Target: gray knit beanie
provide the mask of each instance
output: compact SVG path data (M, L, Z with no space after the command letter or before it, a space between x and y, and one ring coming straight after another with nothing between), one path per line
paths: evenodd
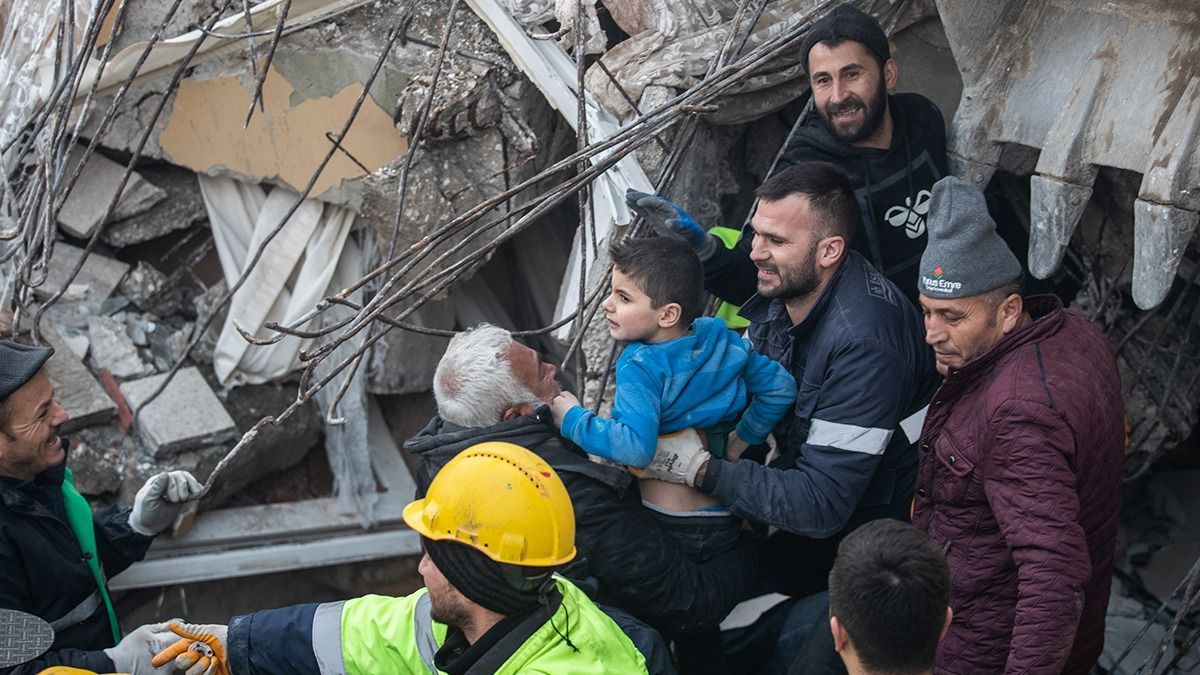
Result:
M927 219L928 242L920 262L918 288L920 293L931 298L961 298L988 292L1018 279L1022 271L1020 263L996 232L996 225L988 213L984 197L978 188L959 178L950 176L940 180L933 186Z

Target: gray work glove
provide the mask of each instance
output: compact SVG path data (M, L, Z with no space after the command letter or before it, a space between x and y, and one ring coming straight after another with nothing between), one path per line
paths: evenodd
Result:
M627 205L647 222L661 236L673 236L685 240L693 249L702 261L707 260L717 248L717 242L715 237L708 235L705 229L689 214L676 204L660 196L642 192L628 188L625 197Z
M168 630L168 624L164 623L143 625L126 635L116 646L102 651L113 661L115 672L132 675L149 675L153 674L170 675L175 670L169 665L158 668L151 666L151 660L155 654L170 646L178 637Z
M655 457L639 476L694 487L696 483L696 476L702 466L709 460L710 456L696 431L691 428L659 437Z
M150 478L139 490L135 497L133 508L129 518L129 523L132 529L143 535L152 536L170 527L186 502L199 498L203 492L203 486L187 471L160 472Z

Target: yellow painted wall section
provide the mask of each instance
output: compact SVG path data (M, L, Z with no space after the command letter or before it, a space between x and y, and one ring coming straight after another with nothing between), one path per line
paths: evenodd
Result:
M261 179L277 178L298 191L302 190L331 145L325 134L337 136L362 90L361 83L350 84L332 97L313 98L289 108L293 86L272 68L265 82L263 96L265 112L257 109L247 128L242 128L252 95L251 85L231 76L208 80L189 79L180 83L168 123L158 141L170 161L201 173L220 168ZM367 96L342 146L372 172L407 152L407 138L396 130L389 114ZM343 153L336 152L309 195L315 197L347 180L362 177L365 171Z

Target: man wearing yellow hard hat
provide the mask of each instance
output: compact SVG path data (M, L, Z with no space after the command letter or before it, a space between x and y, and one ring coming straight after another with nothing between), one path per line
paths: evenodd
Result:
M229 674L266 673L426 674L525 673L647 673L644 658L624 633L575 586L553 572L575 556L575 518L569 495L555 471L534 453L513 444L493 442L472 446L447 463L434 479L425 498L409 504L402 515L409 526L422 535L426 553L418 566L427 587L405 597L366 596L342 602L301 605L235 617L226 625L171 624L182 639L153 658L155 668L173 660L178 668L193 673Z

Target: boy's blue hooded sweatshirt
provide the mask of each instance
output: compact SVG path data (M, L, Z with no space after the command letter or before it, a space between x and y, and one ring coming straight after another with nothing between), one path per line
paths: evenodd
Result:
M688 334L659 344L632 343L627 346L616 365L616 393L611 419L604 419L577 405L566 413L561 428L563 435L590 453L627 466L644 467L654 458L658 436L688 428L702 429L733 420L744 410L735 432L750 445L760 443L794 404L797 390L795 381L782 365L754 351L748 342L715 318L699 318L693 322Z

